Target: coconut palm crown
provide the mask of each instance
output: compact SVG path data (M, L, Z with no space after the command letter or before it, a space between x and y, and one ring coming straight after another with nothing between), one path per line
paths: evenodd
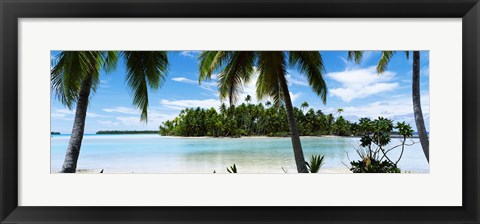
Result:
M231 105L236 102L240 92L242 91L244 84L250 82L258 72L258 77L256 85L256 95L259 100L267 98L273 99L274 105L285 105L289 125L297 171L300 173L308 173L307 169L293 112L293 107L288 88L287 77L287 68L296 68L300 70L301 74L305 76L311 88L320 98L323 103L326 103L327 87L323 78L324 66L320 52L316 51L291 51L287 52L281 51L204 51L199 55L200 65L200 69L199 82L211 79L213 73L218 71L218 87L221 100L228 99Z
M412 101L413 105L414 117L419 137L427 162L429 162L429 138L426 129L421 106L420 91L420 51L413 51L412 77ZM377 72L380 74L385 72L387 68L389 62L396 52L394 51L382 51L380 59L377 65ZM406 56L407 60L409 59L410 51L405 51Z
M116 68L119 53L114 51L63 51L56 58L52 64L51 77L51 84L54 95L61 103L70 109L76 106L76 109L72 132L67 150L65 160L61 172L68 173L75 173L84 132L88 104L91 90L95 92L100 82L100 73L103 69L108 72ZM126 82L131 89L133 94L133 103L137 108L141 110L141 120L147 122L148 96L148 88L156 89L160 87L164 80L168 69L168 65L167 52L155 51L125 51L120 53L125 62L127 72L126 77Z

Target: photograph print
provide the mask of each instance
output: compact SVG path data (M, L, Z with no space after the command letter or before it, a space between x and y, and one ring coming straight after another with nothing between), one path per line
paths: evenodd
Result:
M51 129L50 174L72 173L83 174L212 174L289 174L306 173L329 174L382 173L416 174L429 172L429 51L188 51L51 51Z

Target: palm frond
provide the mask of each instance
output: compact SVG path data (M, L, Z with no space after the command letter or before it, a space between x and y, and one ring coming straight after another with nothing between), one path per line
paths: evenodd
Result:
M285 56L284 52L278 51L263 51L258 53L258 72L259 74L256 85L257 89L257 96L259 100L264 99L269 97L273 99L273 104L277 107L283 104L284 96L283 94L290 94L288 93L283 93L280 86L279 77L285 77L286 73L286 63Z
M227 167L227 171L230 173L237 173L237 169L236 164L233 164L233 166Z
M233 53L232 52L227 63L218 76L219 81L218 86L221 100L228 98L231 106L238 100L238 95L243 88L244 84L250 81L254 72L255 52L251 51L237 51Z
M323 165L324 163L324 155L312 155L310 160L310 164L309 162L305 162L305 163L307 167L311 174L312 173L318 173Z
M168 61L167 52L161 51L122 51L127 69L126 81L133 92L133 104L141 110L141 120L147 122L148 120L148 107L149 103L148 94L148 88L157 89L162 85L166 77L166 74L168 70Z
M102 52L102 58L103 68L107 73L112 71L116 69L116 67L118 60L118 51L106 51Z
M93 94L95 94L97 89L100 84L100 69L104 69L107 73L112 71L115 70L117 62L118 57L116 51L98 51L93 53L96 54L91 56L96 59L95 66L95 67L91 74L92 76L92 87Z
M203 51L199 56L198 58L199 62L199 83L200 83L205 80L210 80L213 72L214 72L220 68L221 68L224 63L229 60L230 57L232 52L224 51Z
M354 60L356 64L360 64L363 57L363 51L348 51L348 60L350 60L354 59Z
M100 52L94 51L62 51L57 57L56 62L51 71L51 87L56 98L64 105L71 109L72 109L78 98L79 91L82 82L87 75L92 75L98 79L99 62Z
M393 51L382 51L381 56L376 68L377 72L378 73L380 74L385 72L388 66L389 61L390 63L391 58L395 52Z
M289 65L295 67L299 67L301 74L305 76L308 80L310 86L315 93L321 98L323 103L326 104L327 90L327 86L323 78L324 68L322 57L318 51L290 51L289 54Z

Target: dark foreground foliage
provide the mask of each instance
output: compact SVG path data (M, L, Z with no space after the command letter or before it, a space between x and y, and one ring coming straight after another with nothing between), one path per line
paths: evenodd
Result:
M350 170L354 173L400 173L400 169L395 164L391 162L386 160L382 161L379 161L374 159L370 160L368 159L363 159L365 160L353 161L351 163L352 166Z
M357 130L362 133L360 144L356 149L357 154L360 156L361 160L349 162L351 165L350 170L355 173L399 173L401 172L397 165L403 154L406 145L409 146L406 142L407 138L413 136L413 131L409 125L404 122L399 122L394 126L392 120L381 117L377 119L373 120L366 118L361 119ZM391 141L391 136L394 128L398 134L402 136L401 143L390 148L386 147ZM401 148L401 152L398 158L395 160L388 155L388 153L397 148Z

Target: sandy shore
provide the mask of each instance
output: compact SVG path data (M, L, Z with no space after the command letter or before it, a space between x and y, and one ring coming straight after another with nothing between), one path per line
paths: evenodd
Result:
M137 172L116 170L112 171L104 170L105 175L106 174L214 174L212 173L167 173L147 172ZM340 168L324 168L320 170L319 174L353 174L348 168L344 167ZM75 173L80 174L103 174L99 172L102 170L92 169L80 169ZM242 174L284 174L286 173L282 173L274 172L270 173L266 172L267 173L261 173L248 172ZM403 170L401 174L419 174L418 172L404 171ZM290 172L286 174L296 174L296 172ZM229 174L227 173L216 173L219 174ZM58 172L51 172L54 173L60 173ZM243 173L238 173L241 174Z
M261 139L270 138L268 139L277 138L290 138L290 136L268 136L264 135L262 136L251 136L231 137L224 137L200 136L160 136L160 137L165 138L169 138L188 139ZM327 135L323 135L321 136L299 136L302 138L358 138L356 137L345 136Z
M327 168L321 169L319 173L324 174L344 174L353 173L350 171L345 167L341 168ZM100 174L101 169L78 169L76 173L81 174ZM136 172L128 171L114 170L112 171L106 170L105 169L103 173L108 174L133 174ZM244 174L285 174L283 173L278 172L274 172L268 173L270 172L261 173L247 172ZM167 173L145 172L138 172L138 174L169 174L171 173ZM211 174L209 173L193 173L196 174ZM287 174L293 174L297 172L295 172L290 172ZM190 174L188 173L177 173L180 174ZM56 173L60 173L58 172L53 172Z

